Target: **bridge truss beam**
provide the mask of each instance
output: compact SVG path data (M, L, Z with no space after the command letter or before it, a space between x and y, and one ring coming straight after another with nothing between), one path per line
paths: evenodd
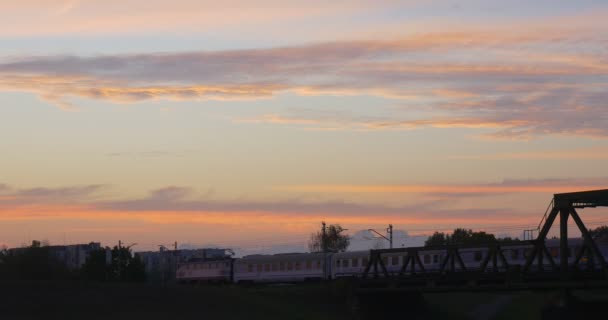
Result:
M427 279L429 283L433 283L450 275L455 275L455 278L467 279L469 284L490 276L487 271L492 270L492 277L497 280L504 278L507 283L510 277L516 275L515 279L528 279L551 278L555 275L559 275L560 281L587 281L584 274L575 274L571 272L578 270L582 257L587 256L587 270L595 276L602 274L603 281L608 280L608 264L577 212L576 208L592 208L600 206L608 206L608 189L591 191L559 194L555 194L552 203L545 214L536 240L462 246L457 245L371 250L369 262L361 276L366 280L371 273L376 280L381 277L385 280L410 281L407 279ZM545 242L550 230L559 215L560 234L560 260L558 265L549 251ZM521 266L511 266L503 253L511 247L520 247L529 244L531 250L526 256L525 263ZM441 250L446 254L441 261L439 270L426 270L420 258L420 252L432 251ZM486 253L478 268L468 268L461 256L461 249L486 249ZM568 242L568 221L571 216L583 237L583 244L576 253L570 248ZM389 253L394 257L396 253L405 253L403 263L398 273L389 273L382 256ZM573 262L569 264L570 252L574 252L575 256ZM544 272L547 264L551 272ZM596 267L601 268L598 273Z

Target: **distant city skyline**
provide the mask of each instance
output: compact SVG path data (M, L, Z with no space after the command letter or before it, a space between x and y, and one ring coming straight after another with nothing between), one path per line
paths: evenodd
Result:
M608 4L604 1L442 1L232 1L224 4L210 1L124 1L28 0L3 2L0 23L0 246L16 247L36 239L54 244L100 242L104 245L138 243L137 250L152 250L172 242L198 247L213 245L271 252L304 248L311 232L319 230L321 221L346 227L352 235L370 228L381 230L391 223L405 235L420 236L461 227L520 237L523 230L537 225L553 193L608 188L608 58ZM580 212L589 227L608 224L605 208Z

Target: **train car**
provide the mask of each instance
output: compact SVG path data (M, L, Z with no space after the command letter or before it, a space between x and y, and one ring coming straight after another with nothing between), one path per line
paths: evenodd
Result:
M358 277L362 275L369 262L370 254L370 250L365 251L358 251L337 253L332 256L332 278L354 277ZM444 250L422 250L418 253L425 270L439 270L439 266L445 255ZM406 260L407 253L386 253L382 255L381 259L389 274L395 274L400 272ZM420 271L419 265L416 265L417 270ZM408 269L406 273L410 270Z
M181 263L177 266L176 279L179 282L183 283L206 282L210 282L225 283L232 282L232 277L233 259L223 259L219 260L194 261Z
M333 253L300 253L265 255L252 255L237 259L228 259L209 261L196 261L180 264L177 269L177 280L181 282L209 282L264 283L301 282L309 280L327 280L351 277L360 277L369 263L370 250ZM501 250L510 268L519 268L524 265L533 248L531 244L526 242L502 245ZM419 248L418 254L420 261L426 272L439 271L447 255L445 250ZM461 248L459 253L468 271L479 270L482 260L488 257L488 248L480 248ZM401 271L407 257L407 252L395 252L382 254L382 260L389 273L393 275ZM559 239L548 239L546 244L549 254L558 266L561 260ZM583 245L583 240L579 238L571 238L569 242L569 251L567 259L572 263ZM608 259L608 242L598 243L599 251ZM584 255L577 266L583 270L587 268L590 257ZM545 270L550 271L548 259L544 259ZM498 264L502 271L504 267L500 258ZM421 272L420 266L416 263L416 272ZM491 261L486 271L491 272ZM533 263L532 269L539 268ZM458 262L456 269L461 270ZM404 274L409 274L409 267Z
M358 251L344 252L336 253L332 255L331 271L331 277L332 279L348 277L357 277L361 275L369 261L370 251L366 250L367 251Z
M282 282L298 282L327 279L329 272L328 268L331 260L331 254L315 253L295 253L291 254L259 255L246 256L235 261L234 266L234 282L239 283L259 283Z

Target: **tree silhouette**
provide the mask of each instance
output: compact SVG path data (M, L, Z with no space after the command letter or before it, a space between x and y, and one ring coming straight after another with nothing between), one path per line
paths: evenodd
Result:
M89 280L98 281L103 281L110 280L110 276L111 270L110 266L106 262L106 249L100 249L91 252L88 258L82 268L82 272L84 277Z
M43 280L66 279L71 276L70 272L50 251L49 246L42 246L40 241L34 240L31 246L12 250L3 250L0 263L2 276L13 279L24 280Z
M144 264L138 256L134 256L129 247L121 247L115 246L111 251L111 259L108 264L106 257L106 250L102 249L92 252L83 267L83 274L87 279L95 281L108 281L131 282L141 282L145 280L145 271Z
M488 244L502 241L513 240L510 238L498 239L492 234L481 231L475 232L470 229L460 228L456 228L451 235L440 232L436 232L425 241L425 246L454 245Z
M325 235L320 231L312 233L308 245L310 252L341 252L346 251L350 243L350 237L347 235L341 234L346 230L338 224L334 225L329 225L326 229Z
M590 229L589 232L592 238L594 239L598 239L604 241L608 241L608 226L604 225L602 226L600 226L594 229Z

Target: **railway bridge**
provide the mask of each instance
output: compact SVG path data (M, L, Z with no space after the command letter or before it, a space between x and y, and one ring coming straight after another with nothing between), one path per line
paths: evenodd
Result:
M400 292L496 291L576 289L608 288L608 264L578 213L577 209L601 207L608 207L608 189L600 190L555 194L539 225L538 236L535 240L491 243L486 245L458 246L460 245L371 250L369 261L358 283L358 290L360 294ZM547 235L557 219L559 226L559 257L575 257L568 259L560 259L556 262L546 244ZM432 250L441 250L445 253L438 269L426 270L421 260L420 253ZM511 248L526 246L527 253L524 263L516 264L510 263L504 254ZM582 237L582 244L575 248L568 243L568 222L572 217ZM479 261L479 265L465 264L461 253L467 250L482 250L486 253ZM396 254L404 256L403 264L398 272L390 272L383 257Z

